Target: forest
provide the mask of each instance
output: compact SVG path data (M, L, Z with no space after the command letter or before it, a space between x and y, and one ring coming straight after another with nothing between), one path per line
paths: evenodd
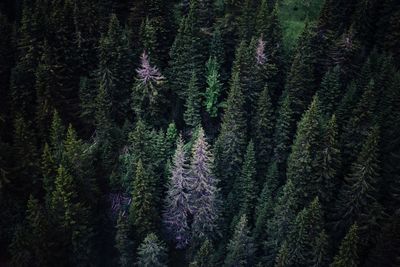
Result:
M35 267L104 266L175 267L400 267L400 0L0 0L0 266Z

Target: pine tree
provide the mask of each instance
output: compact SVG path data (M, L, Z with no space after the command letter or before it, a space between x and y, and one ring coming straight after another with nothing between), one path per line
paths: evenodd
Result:
M167 250L164 245L157 237L154 233L149 233L147 236L139 247L138 250L138 260L137 265L140 267L149 267L153 266L156 267L167 267Z
M186 108L184 115L185 122L188 127L194 128L200 125L201 123L201 98L198 86L198 82L197 77L195 72L193 71L189 82L187 91L188 93L188 97L185 104Z
M306 111L298 125L297 131L290 155L288 161L287 176L294 184L299 203L299 207L303 207L313 199L318 193L320 184L316 173L318 170L318 156L320 149L320 144L321 130L319 104L318 98L316 97L311 104L310 108Z
M353 224L350 228L347 234L341 243L338 254L334 258L334 260L330 267L357 267L359 262L358 253L358 244L359 240L358 235L358 228L357 224Z
M258 177L264 178L265 174L266 176L267 167L271 160L273 152L273 139L275 119L274 112L271 100L269 88L266 86L261 93L258 99L256 112L253 124L254 136L256 151L257 165Z
M215 145L215 169L217 178L221 181L222 191L225 196L230 190L234 180L234 174L240 172L240 168L242 161L242 156L244 152L246 143L246 133L247 131L245 115L243 107L244 105L244 98L240 84L238 73L233 74L233 78L224 113L220 134L217 139Z
M227 249L227 255L224 262L224 266L253 266L254 262L254 255L255 251L253 239L250 235L250 230L248 229L247 220L245 214L240 219L235 228L234 234L228 244Z
M176 143L178 138L178 131L176 127L175 123L170 123L166 131L166 136L165 140L167 153L167 158L169 159L174 153L176 147Z
M218 62L216 57L210 57L206 65L206 77L207 86L205 94L205 99L204 104L206 110L210 116L210 117L214 118L218 116L219 103L219 99L222 92L222 85L220 81L219 67Z
M116 228L117 228L117 230L115 238L115 246L119 252L119 263L121 267L125 267L132 266L133 262L133 243L131 239L130 238L130 231L128 221L126 217L121 212L119 215Z
M165 210L163 214L163 223L169 238L173 240L176 244L177 248L185 248L188 244L190 240L190 233L188 217L191 210L190 196L191 186L191 181L189 177L189 170L187 164L187 160L182 137L180 137L177 142L177 146L171 168L171 175L168 187L165 203Z
M313 247L313 253L312 251L313 257L312 261L313 263L312 267L321 267L330 265L328 263L330 258L328 249L329 249L328 237L325 231L326 230L322 230L319 235L316 239L314 244Z
M361 228L360 237L365 245L376 233L373 231L375 224L381 218L381 207L377 201L380 177L379 144L379 129L375 126L370 132L364 143L356 161L352 165L350 174L346 178L346 183L339 193L337 208L337 217L339 220L336 226L342 231L351 225L352 222L357 221Z
M156 228L158 221L158 214L156 204L157 199L155 195L156 191L153 181L144 168L142 161L140 158L137 164L135 177L133 183L132 201L131 203L129 212L130 216L130 224L134 227L137 240L143 240L146 235L152 231L158 229Z
M190 168L190 179L192 180L193 186L190 195L193 207L192 214L193 214L192 235L200 240L203 240L207 238L211 239L216 237L219 235L219 231L218 227L220 216L219 190L217 187L217 180L212 172L213 162L213 155L212 155L204 134L204 131L200 126L197 137L192 149L192 156Z

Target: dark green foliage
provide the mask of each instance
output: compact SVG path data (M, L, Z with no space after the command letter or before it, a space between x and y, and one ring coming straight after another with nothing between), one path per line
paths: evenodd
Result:
M323 216L320 204L318 198L315 198L311 203L311 204L298 213L289 233L287 237L287 248L289 256L288 259L288 266L315 266L318 256L313 254L316 252L318 239L323 228ZM286 246L284 243L283 246Z
M126 217L121 212L119 215L116 228L117 228L117 230L115 238L115 246L117 249L119 253L119 263L121 267L125 267L132 266L133 262L133 257L134 253L133 251L134 247L133 246L133 242L130 238L130 229L128 221Z
M341 95L340 74L340 69L337 65L334 69L328 71L325 75L321 83L320 88L318 92L318 96L320 103L321 111L324 116L328 117L332 116L333 112L335 111L340 100Z
M195 128L200 125L201 125L201 98L198 86L198 82L197 77L195 72L193 72L189 81L187 92L188 92L188 95L185 106L186 108L184 115L185 122L188 127Z
M358 156L356 161L352 164L350 173L346 177L346 183L342 188L339 195L337 209L338 221L337 225L342 231L351 225L352 222L357 221L360 226L359 236L364 244L374 238L376 225L382 217L382 209L377 199L378 188L380 179L379 140L379 129L375 126L369 133Z
M359 262L358 252L359 242L358 232L358 228L357 224L353 224L350 228L348 232L342 241L338 252L335 257L333 263L329 267L357 267Z
M208 240L205 240L200 248L196 254L193 261L191 262L189 266L192 267L210 267L215 265L213 258L213 254L214 252L213 247L211 242L207 239Z
M223 266L252 266L254 263L254 254L255 250L254 246L254 242L250 234L246 217L246 215L242 215L235 228L232 238L229 242L227 248L227 255Z
M141 267L167 267L167 251L164 244L160 241L154 233L150 233L144 240L138 249L138 260L137 265Z
M246 136L247 128L244 110L243 111L244 97L240 86L238 73L235 73L233 78L224 113L223 120L221 127L221 132L215 144L215 173L220 180L223 186L222 192L226 194L230 191L234 180L234 174L240 172L240 168L242 161L242 153L244 152L246 143Z
M221 94L222 88L220 81L219 66L217 61L217 57L210 57L206 65L206 79L207 87L205 93L205 99L204 103L206 111L209 113L210 117L214 118L218 116L219 104L219 99Z
M136 165L136 170L135 177L133 181L132 203L131 203L129 211L130 218L130 222L134 229L137 240L143 240L146 236L148 234L157 229L157 227L159 216L157 211L156 200L156 191L153 179L149 175L143 165L142 160L139 159Z
M320 183L316 172L319 170L318 159L320 147L321 131L320 119L319 102L317 96L311 104L310 108L306 111L298 125L296 136L292 147L292 151L288 159L287 177L293 182L299 203L299 207L303 207L317 195L320 187Z
M254 145L253 141L250 141L247 147L245 156L240 175L235 179L234 184L232 190L229 195L227 200L231 210L231 215L235 214L233 220L234 226L243 214L248 218L252 218L256 200L255 194L253 193L257 192L256 177L256 163L255 156Z
M266 175L266 171L267 167L271 160L273 153L273 138L275 122L275 116L271 100L269 87L266 86L260 94L257 103L257 107L255 116L253 122L254 138L255 142L257 163L258 177L262 178Z

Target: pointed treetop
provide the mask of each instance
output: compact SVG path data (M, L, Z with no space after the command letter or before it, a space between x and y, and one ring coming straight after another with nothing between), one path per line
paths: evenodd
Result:
M142 54L141 57L141 66L136 70L138 77L138 78L143 84L147 84L151 82L159 82L163 80L164 78L160 72L157 67L151 66L148 56L145 50Z

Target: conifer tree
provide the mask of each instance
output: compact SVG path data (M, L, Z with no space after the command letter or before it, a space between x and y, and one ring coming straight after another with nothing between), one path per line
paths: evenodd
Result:
M119 215L117 222L117 227L116 225L117 230L115 238L115 246L119 252L119 263L121 267L125 267L132 266L133 262L133 243L131 239L130 238L130 230L127 218L121 212Z
M46 216L43 209L37 200L31 195L28 201L27 208L27 212L26 219L28 223L28 227L32 236L31 240L29 245L32 250L35 263L39 266L44 266L51 263L51 254L49 253L51 248L49 237L49 224Z
M54 158L57 163L60 163L61 161L63 150L63 145L65 137L65 127L56 109L53 112L52 124L51 125L49 141L49 145Z
M46 194L46 199L50 199L51 194L54 188L54 180L56 176L56 167L57 165L54 158L52 153L51 153L49 145L45 143L41 159L41 171L43 182L43 189L45 190Z
M271 160L273 152L273 139L275 119L274 112L271 100L269 87L268 89L267 85L260 94L258 99L256 112L253 124L254 135L256 151L257 166L258 176L264 178L265 174L266 176L267 167Z
M350 228L347 234L342 241L340 246L339 251L335 257L333 263L329 267L357 267L359 263L358 252L359 241L358 234L358 228L357 224L353 224Z
M127 96L130 92L133 80L132 51L131 53L130 45L126 31L120 26L117 16L114 13L110 18L107 33L101 37L99 47L99 67L97 71L98 81L104 83L106 90L110 97L112 105L112 109L111 118L118 123L122 124L127 114L128 114L130 102Z
M274 215L274 205L276 196L275 192L277 189L279 180L279 176L277 166L274 161L269 167L263 187L260 195L257 201L257 205L255 209L254 224L254 228L253 233L258 246L261 246L263 242L267 239L267 230L266 226Z
M337 66L332 69L327 71L322 80L320 88L318 92L318 97L320 101L321 112L324 116L329 117L334 113L340 100L341 96L340 73L340 68Z
M256 163L255 156L254 145L253 141L250 141L247 147L245 156L240 175L236 179L232 190L228 198L228 205L230 206L232 214L236 214L233 221L236 225L236 221L243 215L246 215L247 218L252 218L255 204L256 197L254 193L257 192L256 185Z
M157 124L157 120L162 120L163 111L162 105L165 104L163 83L164 78L160 72L157 67L151 65L149 58L146 52L144 51L141 56L141 63L140 67L136 70L137 74L137 78L132 93L132 97L133 101L132 106L136 116L153 124Z
M345 159L347 163L352 162L356 159L357 155L361 150L362 143L363 143L370 129L374 124L376 120L376 110L377 106L374 86L374 82L375 81L371 80L366 87L363 92L361 98L356 106L352 111L352 115L350 119L346 122L343 133L342 138L343 146L343 154ZM344 165L348 167L348 164Z
M284 173L286 170L286 162L289 155L290 151L291 140L293 135L294 121L294 114L291 105L291 100L290 96L286 95L284 97L278 112L275 128L274 135L274 139L275 145L274 150L274 154L273 158L276 162L280 173Z
M320 121L319 102L317 96L311 104L310 108L306 111L298 125L296 136L292 147L292 151L289 157L288 162L287 177L292 181L295 186L299 203L299 207L303 207L317 195L319 190L319 180L316 173L318 170L318 158L320 147L321 126Z
M337 217L339 220L337 224L338 229L342 231L350 226L352 222L357 221L360 226L364 230L359 234L364 243L369 241L375 234L373 230L374 224L382 217L381 208L377 200L378 195L380 176L379 145L379 129L375 126L369 133L358 156L356 161L352 165L350 174L346 178L346 183L342 188L339 194L337 209Z
M168 159L173 155L175 150L176 144L178 137L178 131L176 127L175 123L170 123L166 131L166 136L165 140L167 153L167 157Z
M248 227L248 223L245 215L242 216L237 224L233 235L227 246L227 255L224 262L224 266L230 267L233 266L252 266L254 263L254 252L255 254L254 241L250 235L250 231Z
M196 254L193 261L191 262L189 266L192 267L210 267L215 265L213 258L213 247L211 242L207 239L206 239Z
M159 267L167 267L167 250L162 242L158 238L154 233L149 233L146 237L140 246L139 246L137 254L138 254L138 260L137 265L140 267L152 267L150 266Z
M315 198L311 203L311 204L298 213L291 229L287 237L287 242L289 255L289 260L290 264L301 266L314 266L315 262L313 261L316 259L313 254L316 246L316 242L323 228L323 216L320 204L318 198Z
M315 81L313 65L315 61L315 51L313 51L310 42L312 34L312 28L307 26L299 39L299 44L289 72L285 89L291 98L292 102L292 106L295 119L299 119L303 112L310 103L315 92Z
M217 237L219 233L218 227L220 216L219 190L217 187L217 180L212 171L213 163L213 155L212 155L204 134L204 130L200 127L198 131L197 138L192 149L192 156L190 168L190 178L193 184L190 195L193 207L192 212L193 216L192 231L192 235L200 240L203 240L207 238L211 239Z
M14 124L13 157L16 159L13 167L13 180L10 182L13 189L21 198L27 200L29 196L29 192L36 193L39 188L38 179L39 163L36 148L36 141L30 125L26 121L23 117L17 114Z
M339 138L338 129L336 121L336 116L332 115L331 119L327 123L325 127L323 136L322 140L322 144L320 152L318 168L318 173L320 181L319 196L325 212L327 208L332 208L332 203L335 197L335 192L337 191L339 183L339 177L341 166L341 155L339 145Z
M135 177L133 183L132 201L131 203L129 212L131 225L134 227L135 231L136 240L143 240L148 233L157 229L156 227L158 222L158 214L156 204L156 193L155 186L151 178L144 167L142 160L139 159L137 164Z
M269 237L266 243L267 250L267 254L265 257L265 262L273 262L275 259L280 248L282 248L285 239L295 220L296 212L298 209L294 183L288 179L277 199L277 203L274 208L274 213L273 217L267 225L267 232Z
M220 78L218 62L216 57L210 57L206 65L206 79L207 87L205 93L205 100L204 102L206 110L210 116L210 117L214 118L218 116L219 103L219 99L222 92L222 85L220 82Z
M188 127L194 128L200 125L201 123L201 98L198 86L198 82L197 77L195 72L193 71L189 82L187 91L188 93L188 97L185 104L186 108L184 115L185 122Z
M60 250L56 257L64 257L69 264L81 264L90 262L91 247L92 229L89 223L89 212L87 207L81 202L77 193L77 184L75 180L64 166L60 165L55 182L55 188L52 195L50 206L51 212L56 224L56 230L59 236L57 242L57 246Z
M234 174L240 172L240 168L242 161L242 156L244 152L246 143L246 135L247 129L245 116L243 107L244 103L244 98L240 84L238 73L234 73L230 91L228 97L221 127L221 131L215 143L215 169L217 178L221 181L222 189L223 194L227 195L232 186L234 179Z
M180 137L177 142L177 147L173 159L171 169L171 176L168 185L167 194L165 202L165 210L163 214L163 223L169 238L173 240L176 244L177 248L185 248L188 244L190 240L190 233L188 217L191 210L190 198L191 182L189 175L189 170L187 164L187 160L182 137Z

